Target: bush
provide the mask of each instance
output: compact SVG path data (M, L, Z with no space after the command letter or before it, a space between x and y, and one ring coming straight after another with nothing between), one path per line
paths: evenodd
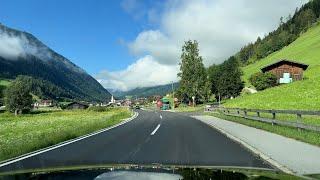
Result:
M0 105L1 107L4 103L4 98L3 100L5 89L6 87L2 85L0 85Z
M58 103L58 106L63 110L65 110L67 107L69 103Z
M249 79L250 83L258 90L263 90L268 88L273 87L277 85L277 77L273 74L269 72L265 73L260 72L253 74Z

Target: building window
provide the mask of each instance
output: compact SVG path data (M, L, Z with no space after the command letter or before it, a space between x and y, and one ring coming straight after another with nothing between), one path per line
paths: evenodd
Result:
M302 78L300 74L294 74L293 77L294 80L301 80Z

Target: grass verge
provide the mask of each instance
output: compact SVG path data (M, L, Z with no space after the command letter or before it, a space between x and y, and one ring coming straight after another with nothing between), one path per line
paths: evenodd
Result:
M320 146L320 133L313 132L304 130L298 130L294 128L286 127L277 125L273 125L265 123L247 119L239 117L229 116L219 113L205 113L208 115L235 122L260 129L264 130L277 134L291 138L311 144L315 145Z
M121 122L122 120L131 116L131 112L127 109L123 108L117 108L113 109L108 109L102 112L83 110L57 111L46 111L17 116L7 113L0 113L0 161L11 158L49 146L71 139L111 126Z
M276 120L291 122L298 122L303 123L309 125L316 126L320 126L320 116L312 115L302 115L301 119L297 119L297 115L295 114L283 114L277 113L276 116ZM260 113L260 117L265 118L273 119L271 118L273 117L271 113ZM247 112L247 114L248 116L257 117L257 113L255 112ZM235 110L230 110L230 113L232 113L236 114L238 112ZM241 112L242 114L244 113L242 112Z

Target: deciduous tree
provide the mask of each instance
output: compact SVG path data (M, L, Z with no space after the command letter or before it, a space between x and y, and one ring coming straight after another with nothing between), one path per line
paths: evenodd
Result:
M209 78L212 84L211 89L211 90L216 96L220 96L223 98L227 98L239 96L244 86L244 84L242 80L241 79L242 72L239 66L239 64L235 57L230 57L230 58L220 65L214 65L210 67L209 68Z
M180 67L180 71L177 75L181 78L180 83L180 92L184 94L188 97L189 101L191 101L193 95L197 100L202 99L203 99L207 96L206 85L207 78L206 71L205 66L204 68L202 57L199 55L198 42L189 40L190 41L185 42L184 46L182 47L182 51Z
M13 81L5 91L5 104L8 111L16 113L15 114L15 115L20 114L20 113L30 111L32 106L32 97L30 93L30 88L24 84L24 82L19 77L14 81Z

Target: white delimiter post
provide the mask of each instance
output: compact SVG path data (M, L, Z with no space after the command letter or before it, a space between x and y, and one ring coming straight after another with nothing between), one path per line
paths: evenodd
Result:
M173 101L173 108L172 108L174 111L175 106L174 93L173 80L172 83L172 87Z
M195 96L192 96L193 103L193 107L195 107Z

